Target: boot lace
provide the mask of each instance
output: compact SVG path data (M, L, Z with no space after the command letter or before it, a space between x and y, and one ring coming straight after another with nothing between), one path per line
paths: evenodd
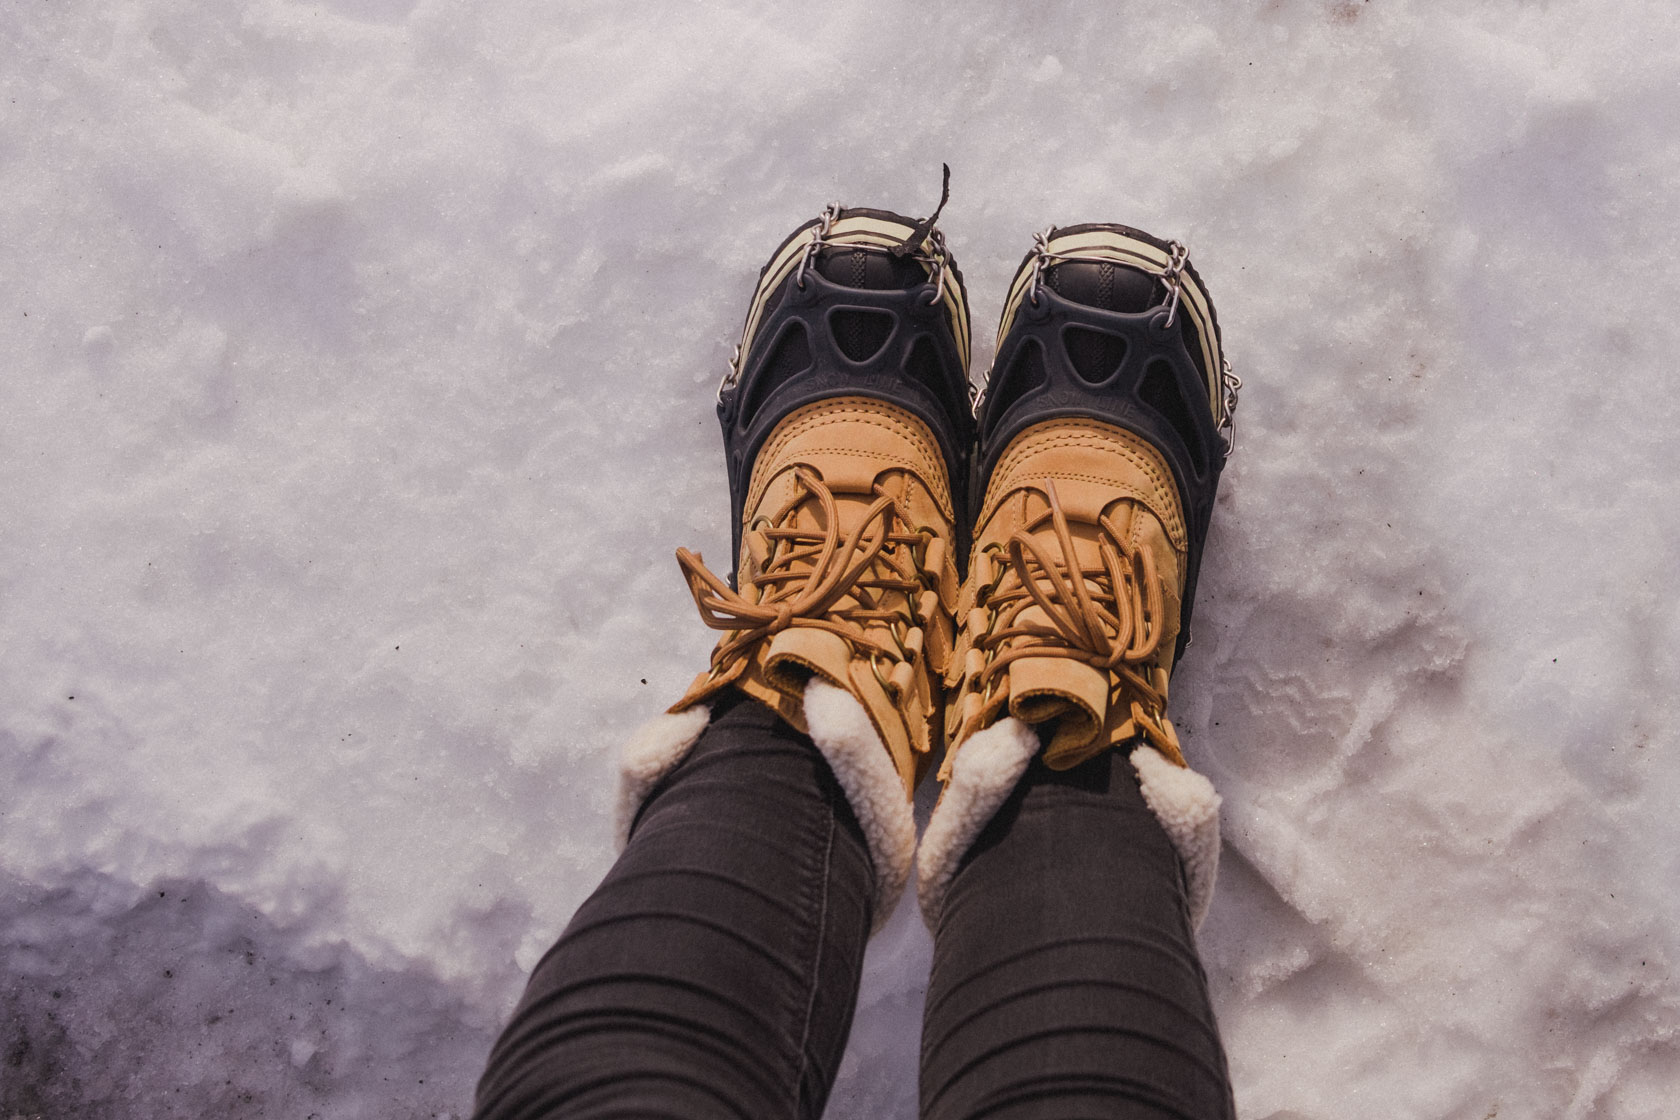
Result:
M974 644L990 655L977 683L982 695L990 694L1000 675L1012 662L1027 657L1066 657L1117 676L1131 697L1131 715L1145 736L1171 756L1178 755L1177 735L1163 714L1167 699L1165 674L1154 665L1162 640L1165 603L1155 561L1147 549L1134 549L1123 540L1109 516L1100 518L1099 564L1088 566L1078 564L1072 534L1052 481L1045 480L1049 511L1006 541L1007 560L981 605L991 613L991 624ZM1049 519L1059 557L1032 535ZM1021 618L1036 605L1048 623Z
M910 663L920 653L926 617L938 600L927 573L940 571L942 541L928 528L908 530L897 500L876 484L876 498L851 532L841 539L837 502L831 490L812 473L800 467L794 476L807 493L773 524L756 529L771 545L762 569L746 581L759 592L757 602L746 598L705 567L698 554L679 548L677 558L706 626L725 633L710 658L713 677L721 676L737 659L749 656L758 642L791 627L811 627L839 635L871 663L881 684L896 696L909 689L913 673ZM822 509L821 528L795 525L802 508L813 499ZM889 676L881 676L882 661L894 665ZM919 560L915 548L926 545Z

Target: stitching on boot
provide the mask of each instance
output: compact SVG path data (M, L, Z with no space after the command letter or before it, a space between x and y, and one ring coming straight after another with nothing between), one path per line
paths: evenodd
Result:
M1019 486L1019 476L1037 477L1047 472L1030 472L1022 465L1025 460L1049 450L1082 448L1120 455L1146 475L1157 488L1172 495L1174 506L1177 501L1177 488L1168 471L1164 472L1155 458L1139 448L1148 446L1136 437L1125 438L1124 430L1108 426L1075 425L1050 420L1017 436L993 470L979 520L982 524L989 521L1009 492ZM1182 518L1174 508L1172 520L1183 536ZM1074 430L1051 431L1052 425Z
M841 423L867 423L906 439L921 456L921 461L901 464L914 472L933 493L943 512L950 516L954 506L943 456L923 425L910 414L883 402L868 401L863 404L842 405L837 402L858 398L833 398L797 409L783 420L757 456L748 490L746 508L755 508L772 478L784 467L780 459L787 454L790 443L827 425Z

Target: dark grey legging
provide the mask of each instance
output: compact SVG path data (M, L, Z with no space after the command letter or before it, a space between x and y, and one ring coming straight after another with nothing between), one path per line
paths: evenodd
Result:
M846 1047L870 921L873 874L861 830L815 746L755 702L720 705L699 744L646 801L624 853L537 968L479 1086L477 1116L483 1120L539 1117L818 1118ZM921 1095L924 1116L1009 1118L1148 1117L1225 1118L1233 1115L1225 1064L1190 933L1178 860L1123 759L1108 754L1067 773L1035 766L980 839L953 881L938 931L924 1027Z

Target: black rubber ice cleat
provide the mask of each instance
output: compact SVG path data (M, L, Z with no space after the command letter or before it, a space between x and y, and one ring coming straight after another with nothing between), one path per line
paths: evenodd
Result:
M1131 431L1157 447L1172 467L1191 536L1176 660L1187 642L1197 574L1222 468L1230 448L1230 421L1240 385L1225 361L1215 309L1182 246L1118 224L1087 224L1053 229L1039 236L1011 282L1001 322L995 363L976 403L978 441L969 488L972 522L994 465L1009 442L1030 426L1055 418L1086 417Z
M755 455L777 424L796 409L833 396L854 395L883 400L908 410L931 428L944 455L958 515L958 570L963 571L969 528L963 515L973 434L968 385L970 334L964 281L931 218L919 221L886 211L833 206L789 236L764 266L749 309L740 346L719 391L718 402L732 498L733 558L740 557L743 509Z

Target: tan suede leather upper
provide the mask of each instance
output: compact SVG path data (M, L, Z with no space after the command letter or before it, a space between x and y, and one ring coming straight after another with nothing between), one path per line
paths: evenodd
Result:
M957 603L961 626L947 679L949 700L946 724L953 745L941 776L946 777L961 742L1007 713L1031 724L1054 723L1044 761L1053 768L1068 768L1141 733L1171 761L1184 765L1175 734L1165 715L1167 686L1178 630L1189 537L1168 463L1147 441L1112 425L1072 417L1036 424L1010 442L992 473L976 529L969 575Z
M757 455L749 484L736 592L706 569L695 554L679 549L678 557L707 625L726 631L713 653L711 669L698 677L672 711L682 711L732 685L771 707L792 725L804 731L803 689L813 674L853 694L867 711L909 792L926 766L932 745L941 735L942 685L953 642L952 612L959 590L954 554L952 498L942 455L930 430L909 411L865 397L836 397L797 409L779 423Z

